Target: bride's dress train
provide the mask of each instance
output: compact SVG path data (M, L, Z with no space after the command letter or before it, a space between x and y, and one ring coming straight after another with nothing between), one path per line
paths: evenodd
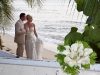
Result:
M36 44L35 42L36 47L37 57L37 59L42 59L42 56L43 44L42 40L38 38L36 38Z
M43 43L39 38L38 39L37 37L35 42L34 33L34 27L31 27L26 33L26 39L25 46L27 58L32 60L41 59L42 59L42 55Z

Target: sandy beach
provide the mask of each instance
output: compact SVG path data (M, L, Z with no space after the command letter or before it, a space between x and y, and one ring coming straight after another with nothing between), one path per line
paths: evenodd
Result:
M5 33L5 34L0 33L2 40L3 50L7 51L13 54L17 54L16 53L17 44L15 43L14 42L14 37L10 35ZM42 54L42 58L46 60L56 60L55 56L54 56L57 52L57 45L55 44L50 43L46 42L43 42L43 48L44 46ZM24 52L23 57L26 57L26 54L24 49Z

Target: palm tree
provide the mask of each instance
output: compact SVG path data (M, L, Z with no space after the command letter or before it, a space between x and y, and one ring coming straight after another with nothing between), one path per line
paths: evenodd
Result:
M69 3L67 8L68 8L70 7L70 3L73 2L72 8L74 4L76 1L76 6L78 7L74 9L76 9L80 12L83 12L84 15L88 16L87 23L86 21L87 25L86 30L84 27L84 31L83 35L85 39L84 41L87 41L94 50L98 52L97 53L100 60L100 39L99 41L100 35L97 34L98 33L100 34L100 30L99 32L100 28L100 0L69 0ZM14 19L14 11L13 13L14 8L12 4L14 0L0 0L0 28L4 29L3 30L7 28L9 28L9 27ZM37 6L41 7L42 5L43 0L22 0L25 2L32 8L35 6ZM92 28L91 30L91 26L95 27L94 28L94 29ZM90 33L94 33L95 34L90 34ZM89 37L93 36L92 37L92 38ZM74 15L74 12L73 13Z
M11 26L13 22L11 21L14 21L14 11L13 13L14 8L13 5L12 5L14 0L0 0L0 29L4 29L3 30L4 33L4 30L10 28L10 26ZM42 4L43 0L22 0L25 2L32 8L36 6L42 7ZM1 36L0 37L0 47L2 50Z
M10 27L11 24L14 19L14 11L13 13L14 8L12 4L14 0L0 0L0 28L4 29L3 30ZM32 8L35 6L37 6L41 7L42 5L42 1L44 0L22 0L25 2Z
M12 9L13 11L12 1L14 0L0 0L0 28L3 28L4 30L4 26L6 29L10 24L13 19L13 14Z

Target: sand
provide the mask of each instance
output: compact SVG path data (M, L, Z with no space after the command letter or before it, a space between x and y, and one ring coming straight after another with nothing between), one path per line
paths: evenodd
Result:
M3 43L2 42L3 48L3 50L7 51L13 54L16 54L17 45L18 44L14 43L14 37L8 34L4 34L0 33ZM55 56L54 55L58 52L57 49L57 45L55 44L50 43L46 42L43 42L43 46L44 46L42 54L42 58L46 60L56 60ZM26 57L26 54L24 49L24 52L23 57Z

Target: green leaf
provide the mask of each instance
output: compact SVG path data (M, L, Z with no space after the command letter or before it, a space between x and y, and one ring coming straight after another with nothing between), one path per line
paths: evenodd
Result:
M62 52L67 49L62 45L58 45L57 49L61 52Z
M75 0L76 3L79 3L80 0Z
M90 48L89 44L87 42L83 41L76 41L76 43L83 44L84 48Z
M100 50L100 42L98 43L97 44L97 45Z
M94 41L97 40L96 42L99 40L99 37L98 37L98 39L95 39L96 37L94 37L94 35L99 36L99 35L97 35L98 33L95 33L93 34L94 30L96 30L95 32L99 31L98 26L96 24L93 23L93 24L90 25L87 25L85 26L85 31L83 32L83 36L84 36L84 41L87 41L87 42L92 42ZM91 37L91 36L93 36ZM95 39L95 40L94 40Z
M86 16L89 16L89 12L91 7L90 7L92 2L90 1L92 0L86 0L85 6L83 12Z
M85 70L89 70L90 68L90 64L84 64L86 65L82 65L82 66Z
M66 34L64 41L64 46L66 43L66 41L68 45L69 43L69 47L70 46L77 41L79 41L83 40L83 35L81 33L77 32L77 28L71 28L71 30L67 36Z
M93 14L92 16L89 16L86 22L86 24L90 25L94 23L95 18Z
M90 31L88 30L93 29L91 26L87 25L85 27L85 31Z
M90 48L89 44L86 42L82 41L82 43L85 49L86 48Z
M91 3L89 11L89 16L92 16L94 13L94 9L96 5L96 0L91 0Z
M64 60L64 58L67 56L63 54L56 54L55 57L56 57L58 62L59 62L61 66L65 63Z
M95 24L100 25L100 10L98 10L95 17Z
M69 44L68 40L65 40L64 42L64 46L69 45Z
M94 23L90 25L92 26L90 27L94 27L94 29L99 27L97 26L99 25L97 25ZM92 29L93 29L93 28L92 28Z
M94 29L89 30L89 33L90 41L96 43L99 41L100 41L100 33L97 32L100 32L100 28L96 28ZM92 36L92 37L91 38L91 36Z
M100 2L98 0L94 0L96 1L95 4L94 10L93 12L94 16L97 12L99 7Z
M86 0L79 0L77 3L77 10L80 11L78 12L83 11Z
M64 71L65 73L73 75L78 75L79 72L78 72L77 68L68 66L67 67Z
M94 65L96 61L97 56L98 55L94 52L90 54L90 64L93 65Z
M72 33L73 32L77 32L78 28L74 27L72 27L70 32Z

